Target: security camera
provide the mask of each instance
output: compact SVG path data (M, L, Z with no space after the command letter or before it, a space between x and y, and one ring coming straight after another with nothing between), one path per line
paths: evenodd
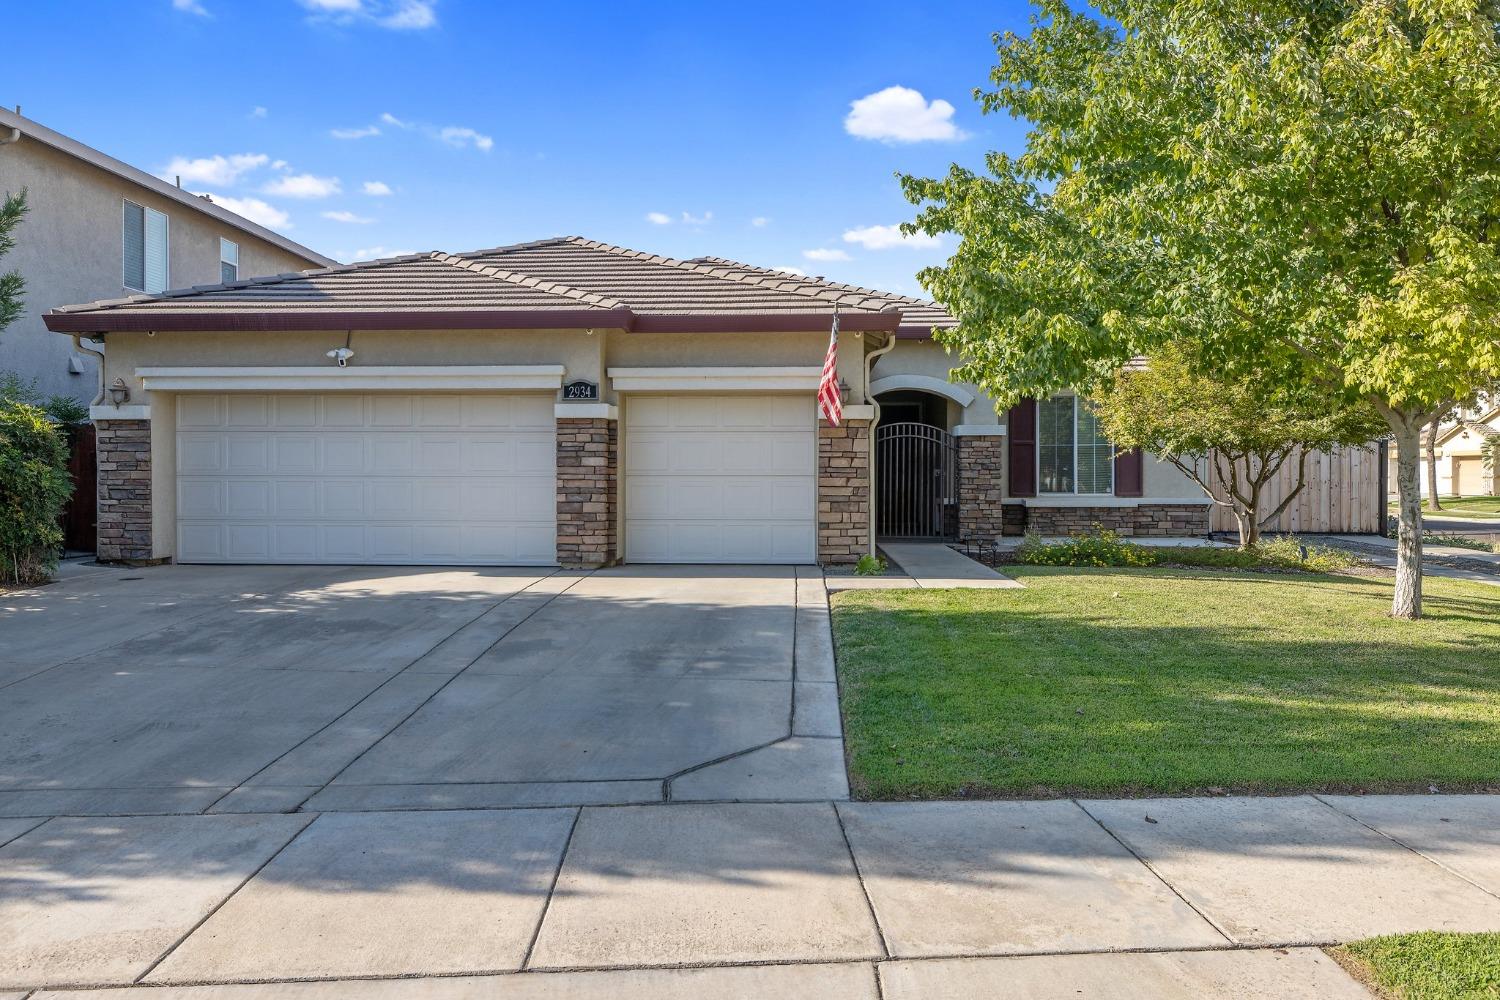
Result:
M334 359L339 367L346 367L349 359L353 356L354 352L345 346L328 351L327 356Z

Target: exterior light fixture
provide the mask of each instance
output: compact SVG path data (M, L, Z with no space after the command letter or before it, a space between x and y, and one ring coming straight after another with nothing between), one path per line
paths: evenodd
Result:
M845 379L840 378L838 385L841 401L847 403L849 398L850 386Z
M130 392L122 378L117 376L109 386L108 391L111 399L114 405L117 409L130 398Z

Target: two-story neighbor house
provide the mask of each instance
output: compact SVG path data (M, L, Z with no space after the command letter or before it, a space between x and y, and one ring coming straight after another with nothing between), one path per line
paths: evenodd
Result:
M17 246L0 263L4 270L17 269L25 280L25 315L0 333L0 369L35 380L42 395L62 394L87 402L96 392L96 357L47 331L41 316L54 307L86 300L144 293L332 264L330 259L200 197L21 116L18 111L0 110L0 195L26 190L30 210L16 232Z

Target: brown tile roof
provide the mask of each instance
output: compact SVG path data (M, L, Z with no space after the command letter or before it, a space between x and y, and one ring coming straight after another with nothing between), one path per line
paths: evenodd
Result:
M45 318L50 329L63 332L168 329L504 328L584 326L621 328L644 331L803 330L823 328L837 308L847 329L901 330L904 335L925 335L933 325L951 324L947 314L932 303L713 258L686 261L652 255L576 237L563 237L454 255L434 252L58 308Z

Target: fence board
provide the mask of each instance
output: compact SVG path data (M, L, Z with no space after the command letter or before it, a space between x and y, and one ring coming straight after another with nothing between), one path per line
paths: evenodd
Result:
M1308 457L1308 474L1305 488L1280 516L1262 530L1270 532L1321 533L1380 533L1383 529L1384 504L1379 496L1379 448L1374 445L1316 453ZM1266 486L1262 493L1264 510L1274 509L1296 485L1296 459L1295 455ZM1211 530L1233 532L1237 527L1230 509L1215 505L1210 514ZM1218 474L1214 472L1209 482L1217 496L1225 496ZM1245 464L1239 463L1241 477L1246 475Z

